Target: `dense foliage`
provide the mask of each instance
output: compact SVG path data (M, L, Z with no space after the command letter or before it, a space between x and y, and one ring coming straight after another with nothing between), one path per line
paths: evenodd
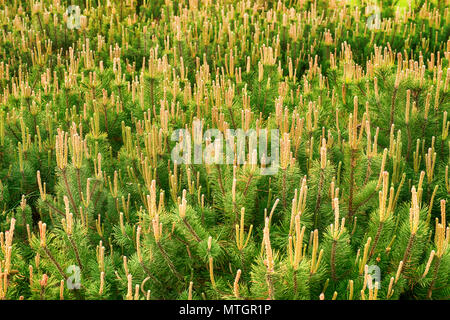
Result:
M64 1L56 0L0 0L0 222L0 299L443 299L450 298L450 230L446 220L450 187L449 90L450 74L450 13L447 1L383 1L376 10L369 2L286 0L272 1L152 0ZM247 162L239 164L182 164L172 160L173 131L184 128L192 131L195 120L202 120L201 135L207 129L278 129L280 133L280 162L274 175L262 175L260 166ZM68 4L79 5L82 15L76 28L68 29ZM206 138L204 148L214 143Z

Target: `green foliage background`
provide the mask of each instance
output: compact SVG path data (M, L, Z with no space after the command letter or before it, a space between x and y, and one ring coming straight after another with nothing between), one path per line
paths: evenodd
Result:
M410 5L384 0L381 6L381 29L367 28L369 2L317 1L116 1L0 1L0 241L0 299L449 299L450 233L446 217L450 187L449 93L450 23L448 1L412 1ZM289 139L289 164L281 166L275 175L261 175L259 168L246 165L173 164L171 157L173 131L191 127L195 119L202 119L203 128L276 128ZM66 10L69 4L80 5L82 15L80 28L68 30ZM81 288L72 291L66 284L74 274L66 268L73 265L80 267ZM385 192L392 203L389 217L382 219L379 194ZM380 268L380 282L372 288L365 265ZM292 205L298 203L304 180L308 192L299 209ZM297 263L292 255L295 250L300 252ZM73 215L73 227L66 226Z

